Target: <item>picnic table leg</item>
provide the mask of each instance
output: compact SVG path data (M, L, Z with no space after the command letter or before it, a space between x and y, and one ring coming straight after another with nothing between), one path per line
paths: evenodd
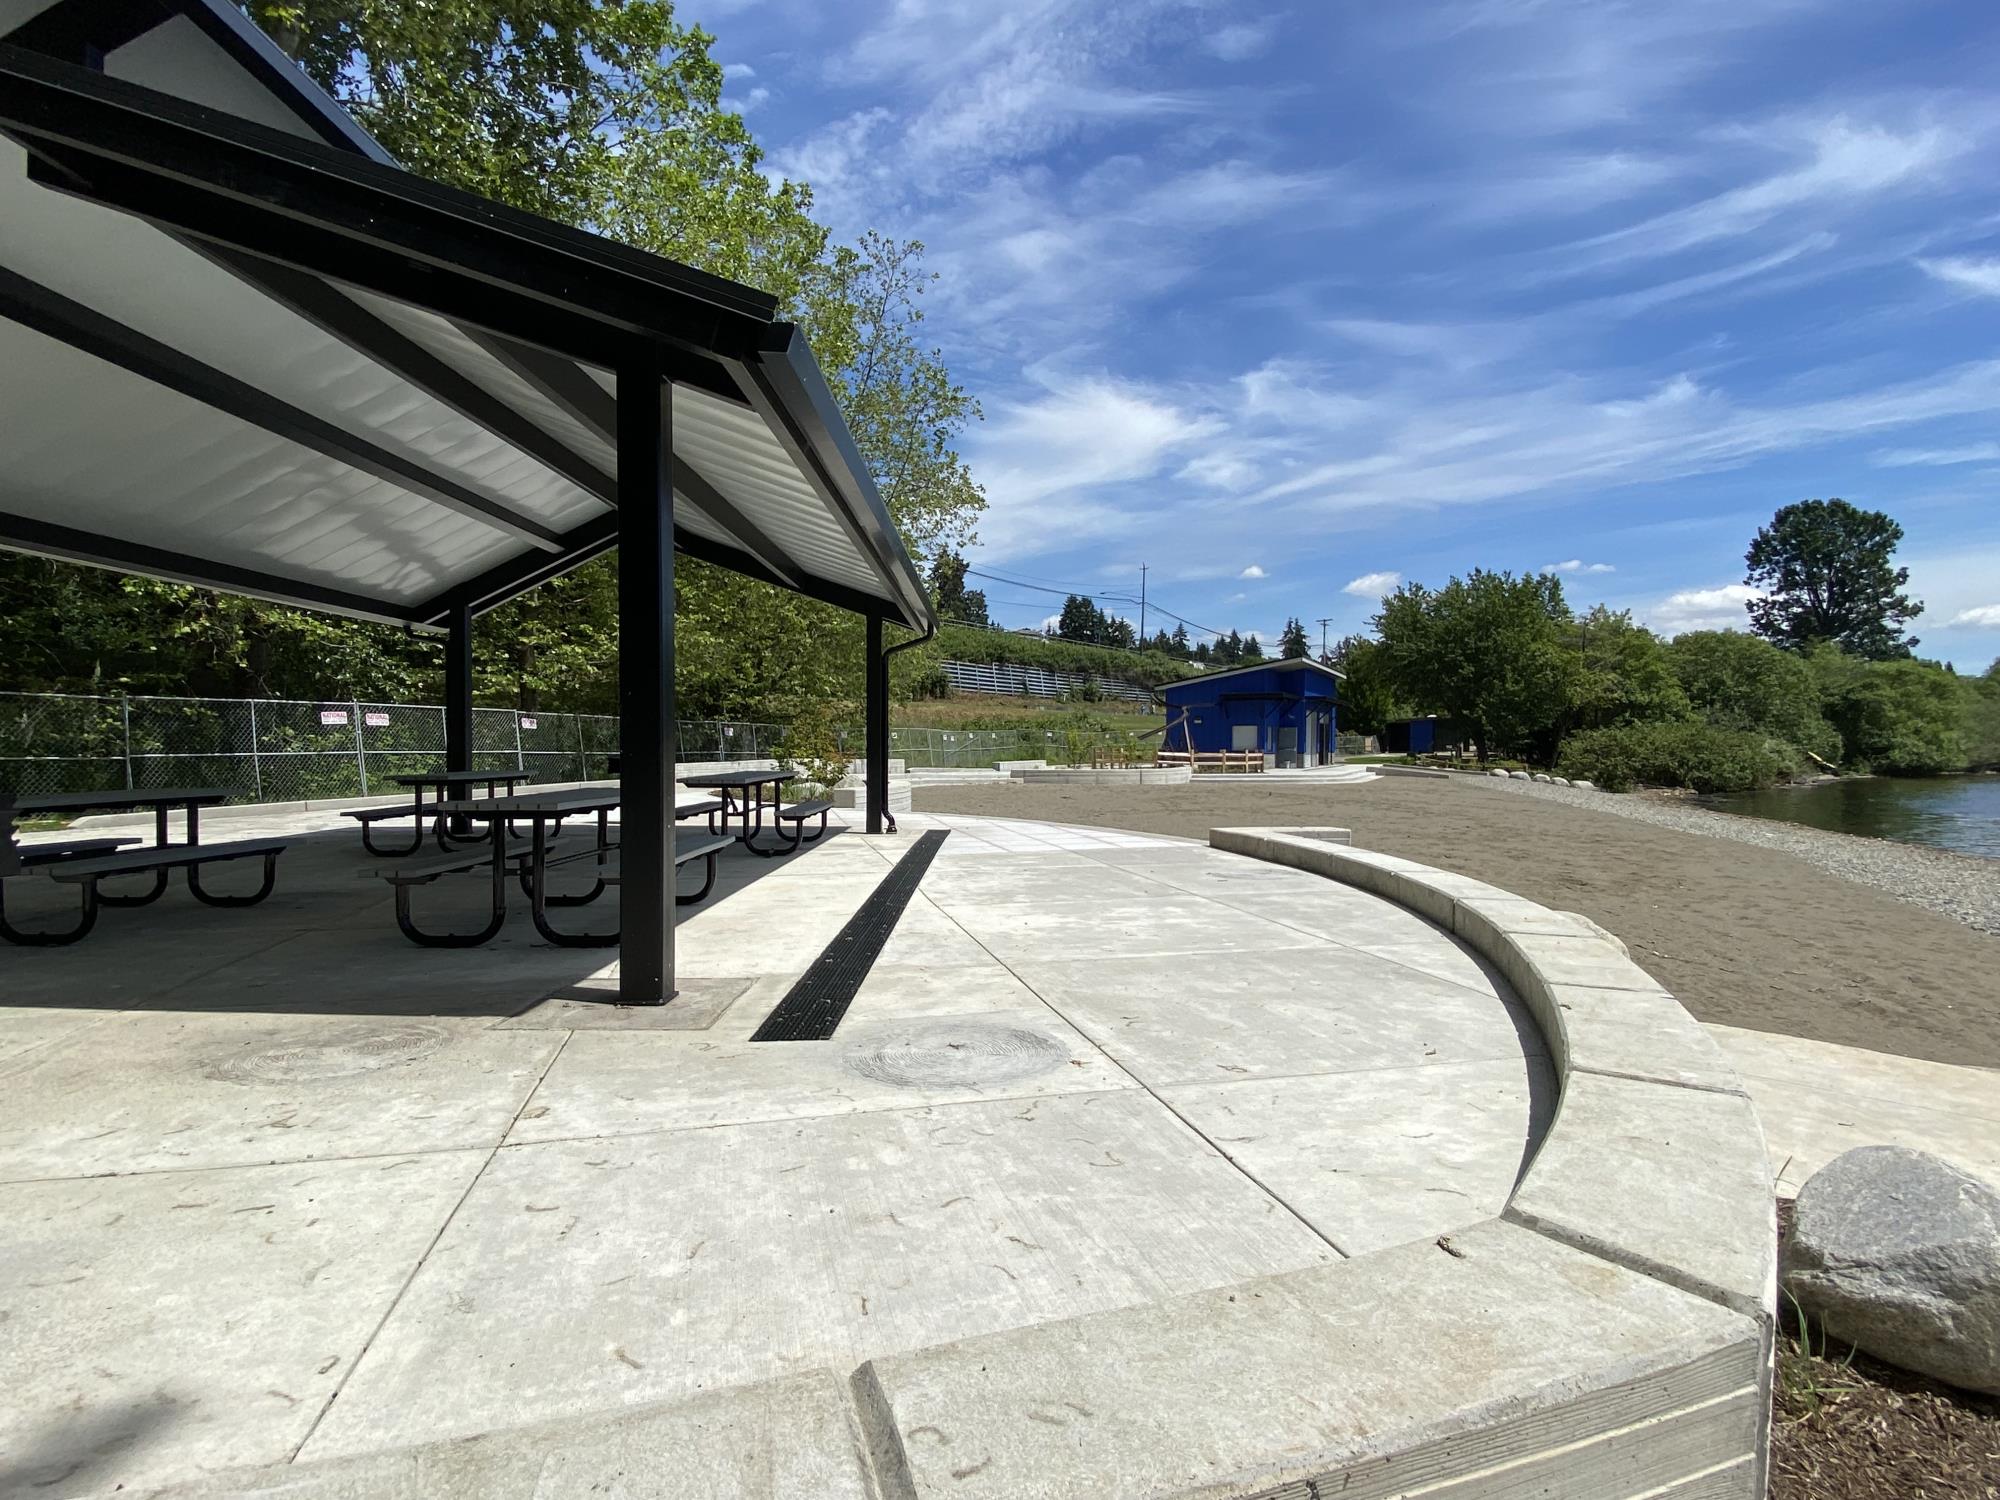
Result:
M199 806L190 800L186 810L186 820L187 842L190 847L199 846Z
M4 907L4 895L0 895L0 936L12 943L25 946L59 946L76 942L88 934L94 926L99 908L99 898L95 880L82 881L80 916L76 925L65 931L50 931L32 932L14 927L6 918ZM0 892L4 892L4 882L0 882Z
M170 838L168 807L164 803L155 806L156 824L156 847L164 848L168 846Z
M551 944L564 947L609 947L618 944L620 935L618 931L602 934L560 932L548 924L546 910L551 901L546 892L546 852L545 819L536 817L531 860L534 882L531 904L531 917L538 932ZM576 905L595 898L605 887L600 879L594 892L583 898L557 898L555 905Z

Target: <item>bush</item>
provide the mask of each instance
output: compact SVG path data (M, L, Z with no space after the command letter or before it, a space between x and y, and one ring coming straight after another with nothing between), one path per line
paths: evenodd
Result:
M1703 793L1742 791L1769 786L1796 768L1789 748L1752 733L1722 729L1695 721L1628 725L1578 733L1565 742L1557 769L1566 777L1587 779L1608 790L1623 791L1638 785L1688 788Z

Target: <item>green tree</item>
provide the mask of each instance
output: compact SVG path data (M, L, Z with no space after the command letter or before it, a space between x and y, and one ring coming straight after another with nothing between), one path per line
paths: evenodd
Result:
M1822 715L1820 690L1812 669L1801 655L1780 649L1757 636L1737 631L1704 631L1681 634L1668 643L1667 655L1692 708L1709 723L1721 728L1757 732L1780 738L1824 760L1837 761L1843 752L1840 737Z
M1311 652L1310 643L1303 623L1295 618L1288 618L1282 631L1279 646L1279 658L1284 659L1299 659L1309 657Z
M1095 602L1084 596L1071 594L1065 598L1054 633L1059 638L1086 644L1099 644L1104 633L1103 616Z
M1640 722L1681 720L1690 716L1689 702L1664 643L1650 631L1634 622L1628 611L1613 611L1600 604L1570 625L1570 639L1578 658L1572 698L1562 722L1565 733L1578 729L1607 727Z
M1771 524L1758 532L1747 553L1747 583L1764 591L1748 608L1755 632L1779 645L1796 651L1822 642L1836 645L1850 655L1877 660L1908 656L1917 642L1902 627L1923 611L1923 605L1902 592L1909 570L1893 565L1893 551L1903 538L1902 528L1883 512L1863 510L1837 498L1801 501L1778 510Z
M1470 726L1482 761L1497 747L1547 758L1553 750L1561 718L1574 694L1579 662L1567 636L1573 621L1559 580L1547 574L1521 575L1477 569L1436 591L1411 582L1385 597L1374 624L1392 682L1415 711L1438 713Z
M1379 735L1387 721L1404 716L1404 709L1388 670L1387 658L1378 642L1363 635L1351 635L1334 643L1328 664L1345 675L1337 689L1337 719L1341 732Z
M1244 638L1241 659L1247 662L1264 660L1264 652L1259 638L1253 633Z
M1192 655L1189 642L1189 637L1185 624L1177 623L1171 637L1170 649L1172 653L1183 658L1188 658Z
M1821 691L1826 717L1840 734L1847 764L1888 774L1925 775L1963 768L1969 761L1966 733L1970 695L1968 686L1936 664L1914 660L1872 661L1853 657L1824 644L1811 651L1808 660Z
M990 624L986 597L982 591L966 588L967 562L957 553L944 548L935 555L930 572L930 586L940 618L980 625Z

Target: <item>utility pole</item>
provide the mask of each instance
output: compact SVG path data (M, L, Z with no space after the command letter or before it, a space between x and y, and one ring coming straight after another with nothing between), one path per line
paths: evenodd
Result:
M1316 621L1322 628L1322 649L1321 656L1324 663L1328 655L1327 640L1327 628L1331 622L1331 617L1321 618Z
M1147 590L1146 586L1148 565L1141 564L1142 580L1141 616L1139 634L1139 644L1143 649L1146 639Z

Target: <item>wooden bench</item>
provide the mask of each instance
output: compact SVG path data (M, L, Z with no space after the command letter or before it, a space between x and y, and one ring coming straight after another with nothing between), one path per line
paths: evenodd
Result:
M697 859L707 860L702 886L691 895L675 894L676 905L693 905L704 899L713 888L719 855L737 841L733 834L708 834L684 841L676 838L674 854L676 870ZM616 931L606 934L567 933L554 928L547 921L545 906L555 898L537 897L530 906L537 931L552 944L569 947L602 947L616 945L621 935ZM620 871L601 871L598 877L601 886L617 886L623 884Z
M13 943L35 946L63 945L78 941L93 929L100 906L142 906L164 895L172 869L185 869L191 894L205 904L218 907L247 907L263 901L274 887L277 858L288 846L280 840L259 840L231 844L154 846L95 856L62 859L31 867L53 880L81 886L81 906L78 924L64 932L26 932L10 926L0 908L0 935ZM200 872L207 865L261 857L264 865L262 882L254 894L224 895L204 890ZM153 888L142 894L113 895L99 892L100 881L118 876L147 873L154 875Z
M814 799L778 807L773 810L774 835L779 841L779 847L768 849L759 848L753 843L748 846L752 852L763 857L776 857L796 851L804 843L817 841L826 834L828 815L833 805L830 799ZM805 823L815 816L819 818L819 828L809 835L805 832Z

